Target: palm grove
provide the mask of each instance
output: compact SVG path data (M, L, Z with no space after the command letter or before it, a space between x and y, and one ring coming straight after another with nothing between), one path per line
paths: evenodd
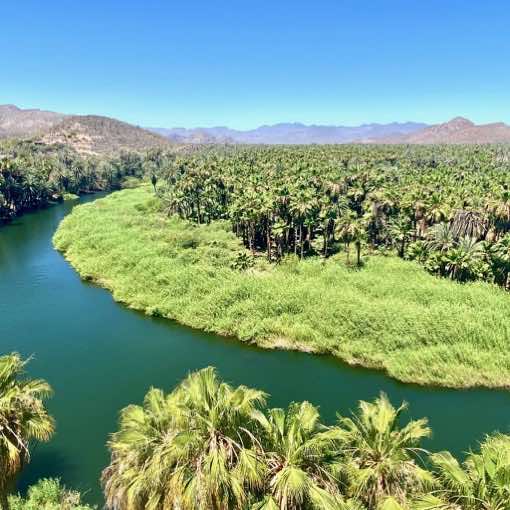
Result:
M459 281L482 279L507 288L510 284L510 192L508 179L510 151L507 146L350 146L229 147L195 151L183 156L160 157L153 163L165 182L159 190L169 212L200 223L221 219L230 219L234 230L254 255L265 251L269 260L277 261L288 253L302 258L310 253L327 257L341 250L345 252L348 263L362 264L362 252L393 250L401 257L417 260L433 273Z
M384 394L372 402L361 401L357 410L350 416L338 415L337 423L329 426L321 422L318 408L308 402L291 403L287 409L269 408L265 392L243 386L234 387L220 380L215 370L210 367L188 375L170 394L154 388L148 392L142 405L130 405L121 412L119 429L108 441L112 462L103 470L102 480L107 508L118 510L228 510L330 509L345 510L422 510L429 509L474 510L510 510L510 436L499 434L487 437L476 452L471 452L461 464L448 452L430 454L419 445L431 432L425 419L402 422L406 405L395 408ZM29 489L27 496L9 495L22 468L30 459L30 446L33 441L48 441L56 427L43 402L52 390L46 381L27 377L24 362L16 353L0 357L0 492L2 509L16 510L92 510L80 501L79 493L67 489L57 480L43 480Z
M0 224L26 211L42 207L67 197L87 192L118 189L123 179L127 177L141 177L143 173L143 156L134 152L127 152L109 156L83 155L66 146L55 145L51 146L37 143L29 140L25 141L16 140L0 143Z

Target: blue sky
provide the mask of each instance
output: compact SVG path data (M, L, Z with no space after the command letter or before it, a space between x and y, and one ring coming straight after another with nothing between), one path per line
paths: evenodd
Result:
M510 121L510 2L506 0L308 0L197 1L149 0L26 0L0 2L0 102L65 112L103 114L145 126L183 127L225 125L241 129L283 121L351 125L363 123L414 120L435 123L462 114L477 122Z

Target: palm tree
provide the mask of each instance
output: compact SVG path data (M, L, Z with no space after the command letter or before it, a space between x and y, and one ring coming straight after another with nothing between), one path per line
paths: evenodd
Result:
M505 236L499 239L496 243L491 246L489 251L492 269L496 282L504 286L508 291L510 288L510 235L506 234Z
M429 474L416 463L417 454L424 451L419 446L421 440L430 436L431 432L427 425L427 419L413 420L400 429L399 423L402 413L408 408L405 402L396 410L383 392L373 403L361 401L358 412L351 418L339 417L339 426L344 432L344 447L349 459L346 470L353 495L364 501L370 509L375 508L390 497L401 503L405 502L407 497L419 491L431 480Z
M397 243L398 247L398 254L402 259L404 256L406 243L410 240L414 230L410 220L405 216L401 215L396 218L390 222L389 229L390 235L393 241Z
M455 239L450 224L446 223L437 223L429 229L427 237L428 239L426 243L428 248L434 250L442 252L446 252L450 249L455 246Z
M345 217L341 220L338 226L337 232L339 236L345 244L346 250L346 256L347 264L349 264L350 246L351 242L355 244L356 254L356 263L358 267L361 266L361 249L362 243L366 238L366 230L364 227L363 220L358 218L353 214Z
M474 238L465 237L460 239L455 248L448 251L445 256L446 266L446 270L451 279L463 282L477 278L482 276L485 268L484 260L485 256L484 246L483 242L479 242Z
M483 237L487 231L488 227L487 219L484 214L474 211L459 210L456 213L451 223L451 227L455 238L460 239L464 237L469 237L477 240Z
M27 361L23 360L17 353L0 357L0 504L4 509L8 508L7 503L7 493L15 477L26 463L30 461L30 453L29 448L31 440L48 441L54 430L54 422L46 410L43 400L51 394L51 389L48 383L41 379L28 379L24 377L24 371Z
M341 432L335 428L328 428L320 424L318 411L316 407L307 402L291 404L287 410L279 409L270 409L266 415L259 411L253 414L261 428L261 443L264 450L266 487L267 493L264 499L252 508L259 510L282 509L288 510L325 509L338 509L345 505L339 491Z
M449 212L445 202L446 202L444 198L441 194L433 192L430 196L426 201L424 218L429 225L433 225L437 223L445 221L448 217Z
M505 184L496 197L489 202L487 208L492 219L498 231L507 231L510 226L510 191L507 185Z
M449 503L453 507L460 510L510 510L510 436L499 434L487 438L481 445L479 453L470 452L462 465L448 452L440 452L431 456L432 463L436 470L436 475L441 488L438 492L440 500L437 505L429 508L445 508Z
M242 386L234 388L218 380L215 370L209 367L188 376L172 393L165 395L161 390L151 389L146 396L143 406L129 406L122 411L119 431L113 434L109 442L112 458L110 465L104 470L102 479L108 508L121 510L179 509L212 510L244 508L250 493L262 488L264 467L257 452L258 444L249 431L252 413L265 401L265 393Z

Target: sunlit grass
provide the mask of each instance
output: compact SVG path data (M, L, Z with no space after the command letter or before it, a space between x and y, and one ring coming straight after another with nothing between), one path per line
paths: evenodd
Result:
M63 221L54 238L54 243L83 277L94 281L111 290L115 299L147 313L173 319L193 327L235 337L267 347L290 348L320 353L330 353L349 362L384 369L399 380L450 386L510 387L510 296L492 285L480 283L462 285L429 275L417 264L392 257L371 256L362 270L347 269L339 256L324 262L319 258L302 261L289 260L278 266L270 267L262 261L253 269L243 272L231 269L231 264L243 247L225 224L199 226L164 216L147 187L122 191L77 208Z

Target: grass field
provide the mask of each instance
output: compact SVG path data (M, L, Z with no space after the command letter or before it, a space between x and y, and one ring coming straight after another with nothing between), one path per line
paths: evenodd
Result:
M510 295L486 283L460 284L431 276L417 265L394 257L371 256L362 270L348 269L338 255L327 260L311 259L300 262L292 258L275 267L260 260L251 270L239 271L230 267L243 247L225 223L200 226L164 216L149 188L126 189L89 204L77 207L64 220L55 234L54 244L83 277L109 289L116 300L146 313L166 317L187 325L271 348L287 348L319 353L330 353L350 363L384 369L392 376L403 381L455 387L479 386L510 387Z

